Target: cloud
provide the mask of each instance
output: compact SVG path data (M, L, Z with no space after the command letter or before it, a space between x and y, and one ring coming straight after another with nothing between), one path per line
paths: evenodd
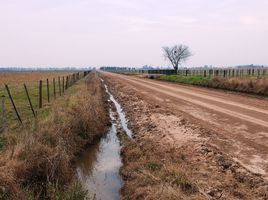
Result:
M239 22L240 22L245 25L252 26L258 26L264 24L258 17L254 16L244 16L239 18Z
M125 65L140 66L146 64L163 65L165 63L162 57L161 46L177 43L187 43L196 54L189 60L188 65L200 65L204 64L225 65L244 63L245 57L249 56L245 49L255 48L255 52L250 52L251 62L268 63L267 56L262 52L266 52L268 28L268 0L223 0L219 1L211 0L118 0L22 0L11 0L7 1L0 1L0 65L41 65L45 66L50 65L57 66L72 65ZM233 56L227 55L230 47L235 50Z

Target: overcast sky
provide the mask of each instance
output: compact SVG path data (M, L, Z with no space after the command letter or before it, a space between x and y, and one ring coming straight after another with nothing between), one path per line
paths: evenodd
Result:
M208 64L219 66L223 66L243 64L268 64L268 0L262 0L0 0L0 66L59 66L99 66L106 65L129 66L140 66L145 65L164 66L169 64L163 59L161 46L183 43L190 47L194 55L184 66L198 66Z

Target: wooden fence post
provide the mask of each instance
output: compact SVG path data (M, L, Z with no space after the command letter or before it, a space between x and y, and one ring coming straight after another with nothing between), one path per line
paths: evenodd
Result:
M39 83L39 108L42 108L42 80L40 80Z
M58 77L59 90L59 94L61 97L61 90L60 77Z
M8 93L10 99L13 107L17 116L17 117L21 124L22 124L22 121L16 106L11 94L10 90L9 89L8 85L5 84L5 87Z
M24 87L28 101L31 109L34 116L35 117L36 117L36 113L35 112L30 98L26 84L24 84Z
M49 79L47 79L47 96L48 104L50 102L50 98L49 85Z
M66 76L66 84L65 88L67 91L68 87L69 81L68 79L68 76Z
M63 82L62 86L62 90L64 94L65 90L65 77L63 76L62 80L63 80L62 84Z
M56 99L56 89L55 82L55 78L53 78L53 87L54 95L54 99Z

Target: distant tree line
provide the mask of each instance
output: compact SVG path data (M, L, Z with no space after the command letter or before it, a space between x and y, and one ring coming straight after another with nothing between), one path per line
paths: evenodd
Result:
M141 67L127 67L111 66L104 66L100 67L100 70L107 71L129 71L142 70L146 70L157 69L160 67L154 67L147 65L145 65Z

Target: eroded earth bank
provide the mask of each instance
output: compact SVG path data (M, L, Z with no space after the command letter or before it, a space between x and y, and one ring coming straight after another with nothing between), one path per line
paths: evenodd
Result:
M231 141L217 126L207 125L197 117L195 117L191 111L187 112L183 103L168 95L165 97L152 90L130 81L131 77L115 75L101 72L100 75L108 86L110 91L117 99L122 106L129 120L129 126L133 132L133 140L125 141L122 148L123 166L120 171L124 181L124 185L121 191L122 195L122 199L251 199L268 199L268 185L266 173L258 173L242 164L236 160L232 153L232 146L235 142L235 137ZM267 152L267 147L264 147L263 152ZM193 112L198 112L198 109L193 109ZM201 112L199 117L205 114Z

